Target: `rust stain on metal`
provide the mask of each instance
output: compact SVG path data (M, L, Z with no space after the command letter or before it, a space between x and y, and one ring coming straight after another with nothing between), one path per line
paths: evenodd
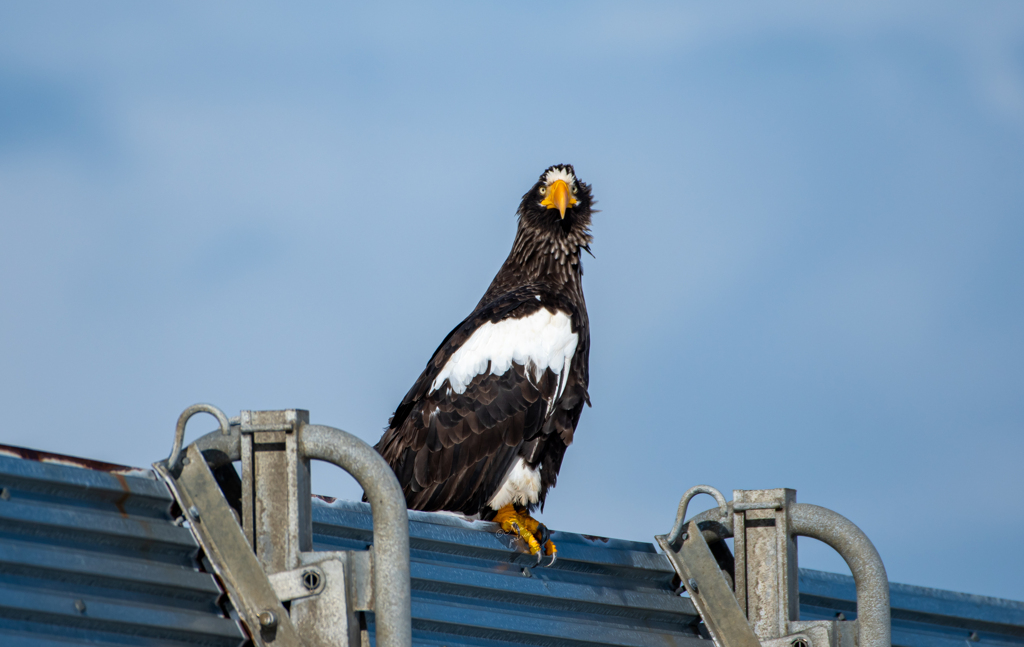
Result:
M592 535L580 535L586 540L606 543L610 540L606 537Z
M313 493L312 497L323 501L329 504L334 504L338 498L329 496L317 494Z
M149 470L95 460L76 457L20 447L5 445L0 444L0 454L16 458L43 463L56 464L110 473L117 475L147 475Z
M124 504L131 495L131 491L128 482L123 474L114 472L113 475L118 481L124 492L119 499L115 501L115 505L122 516L127 518L128 514L124 506Z

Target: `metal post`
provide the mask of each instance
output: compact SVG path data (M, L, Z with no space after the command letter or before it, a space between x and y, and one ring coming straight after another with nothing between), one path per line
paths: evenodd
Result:
M789 506L795 502L796 492L791 489L772 489L768 490L735 490L733 494L733 520L735 559L735 595L758 639L763 640L789 635L789 621L798 620L798 576L796 539L791 535Z
M241 411L241 428L242 480L243 485L242 518L244 533L268 575L298 568L300 552L312 550L311 492L309 460L299 454L297 435L310 418L307 411L294 409L278 411Z

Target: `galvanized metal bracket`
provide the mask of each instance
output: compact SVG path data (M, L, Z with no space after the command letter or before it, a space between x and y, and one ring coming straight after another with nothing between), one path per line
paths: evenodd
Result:
M696 524L691 520L679 537L680 544L677 550L672 547L669 535L660 535L655 538L675 569L705 624L714 642L717 647L760 647L760 643L751 628L730 587Z
M223 583L257 647L346 645L356 647L366 642L357 613L370 610L375 614L376 642L380 647L411 647L411 601L407 510L401 488L387 463L369 445L339 429L309 424L308 412L302 410L246 411L231 421L212 405L193 405L180 416L170 459L153 465L172 490L189 525ZM368 551L313 551L310 494L310 459L331 462L351 474L361 484L373 508L374 543ZM211 469L235 461L242 461L241 514L236 516L221 490ZM185 423L200 411L216 416L221 430L205 435L183 450Z
M302 642L274 588L242 533L231 508L224 497L201 453L195 446L188 446L179 476L173 476L164 464L158 463L153 466L167 482L183 510L183 515L227 590L230 599L249 629L255 644L260 646L272 643L276 647L302 647Z
M326 577L323 569L313 566L287 571L283 571L269 576L268 578L279 600L285 602L308 597L320 594L325 588Z
M718 647L786 647L892 647L887 577L879 555L863 532L843 516L821 507L797 503L794 489L736 490L730 503L712 487L704 485L692 488L682 497L673 530L656 538L678 574ZM800 621L796 536L808 536L820 540L837 550L851 568L857 588L857 620ZM731 589L708 547L708 542L721 540L733 536L735 551L735 586ZM691 498L700 492L714 496L720 505L685 522L686 508Z

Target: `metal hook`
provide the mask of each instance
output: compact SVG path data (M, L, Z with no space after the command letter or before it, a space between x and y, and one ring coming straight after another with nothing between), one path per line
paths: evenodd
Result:
M684 494L680 501L674 526L668 535L668 543L674 547L678 547L679 543L679 539L683 532L685 525L685 517L688 505L691 499L696 495L702 493L710 495L714 497L718 504L720 515L724 518L728 513L728 505L726 500L722 493L712 486L706 485L697 485L687 490Z
M222 434L226 435L230 434L230 424L225 414L218 408L210 404L200 403L191 406L184 410L180 416L177 423L172 451L167 461L168 470L174 472L178 469L186 425L189 419L196 414L204 412L214 416L218 420Z

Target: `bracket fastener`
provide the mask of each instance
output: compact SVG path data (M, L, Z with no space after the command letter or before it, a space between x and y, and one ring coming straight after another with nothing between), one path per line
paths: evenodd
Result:
M277 626L277 619L275 614L271 611L265 610L258 615L258 619L262 628L271 629Z

